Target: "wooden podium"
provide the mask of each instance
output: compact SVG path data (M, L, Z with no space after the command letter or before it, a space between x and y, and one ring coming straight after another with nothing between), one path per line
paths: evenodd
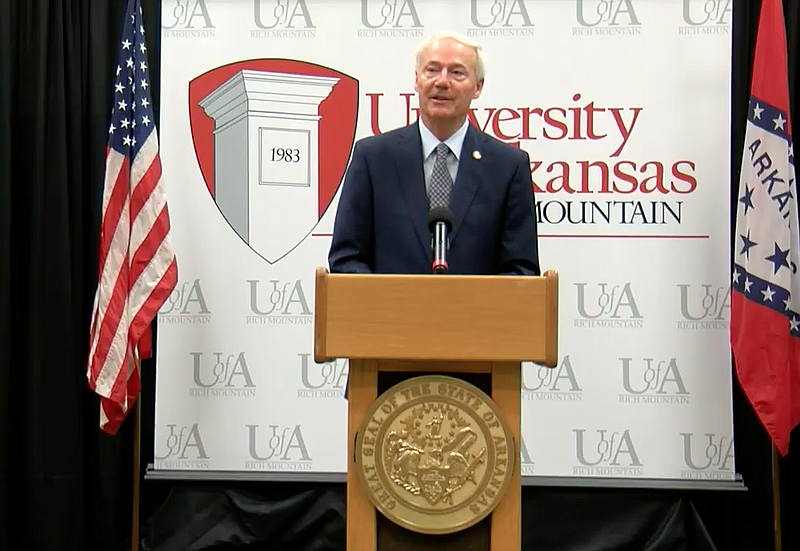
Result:
M519 455L521 395L521 361L530 361L550 367L557 366L558 322L558 273L550 270L542 276L497 276L329 274L325 268L316 268L314 359L319 363L334 358L347 358L349 362L348 421L348 461L346 515L347 551L378 551L378 513L363 490L355 468L354 449L356 435L366 411L378 396L379 374L417 373L428 374L486 374L490 379L489 395L503 413L512 433L517 451L510 486L487 520L490 524L487 551L516 551L521 547ZM437 550L447 549L440 536L434 536Z

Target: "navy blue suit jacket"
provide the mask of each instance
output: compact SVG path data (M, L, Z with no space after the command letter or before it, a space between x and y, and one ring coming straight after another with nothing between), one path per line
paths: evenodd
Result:
M331 273L377 273L418 274L431 273L431 234L427 226L428 203L423 168L423 155L418 122L386 133L362 139L356 143L343 186L336 216L328 261ZM470 125L464 139L450 205L454 218L447 257L450 274L483 274L540 275L534 205L529 159L526 152L503 143Z

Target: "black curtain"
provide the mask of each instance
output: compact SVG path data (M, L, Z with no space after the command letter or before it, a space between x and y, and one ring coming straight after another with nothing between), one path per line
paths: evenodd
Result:
M113 96L112 83L125 0L1 0L0 5L0 265L0 449L0 549L13 551L76 550L122 550L131 533L132 425L129 421L115 437L99 431L99 402L88 389L85 375L89 320L96 281L96 256L107 131ZM160 29L153 20L157 2L144 1L153 41L158 41ZM157 57L150 65L157 74Z
M10 389L9 364L10 335L11 259L11 154L10 145L12 137L11 103L12 78L11 73L13 45L15 41L12 6L7 3L0 3L0 355L0 442L7 442L9 437L7 408L2 405L9 402ZM7 510L10 500L9 486L6 473L9 472L9 445L0 445L0 549L9 549L8 518Z
M85 373L89 319L96 280L96 254L100 199L113 73L125 0L0 0L0 443L0 551L115 550L130 548L133 419L129 417L116 436L107 436L98 429L98 401L87 388ZM657 534L680 517L694 535L707 529L719 550L772 549L772 484L769 441L738 386L734 390L736 460L749 492L691 494L525 489L535 527L532 540L548 512L547 522L580 523L603 537L604 525L589 522L600 506L608 523L611 502L633 515L644 496L651 500L649 511L666 510L662 526L651 516L646 523ZM260 542L286 541L287 534L295 534L293 549L328 548L319 541L312 543L314 532L341 540L341 487L246 485L235 494L231 485L215 485L214 489L176 483L143 481L141 520L151 537L157 531L165 538L192 523L199 531L211 529L190 508L199 501L221 504L236 518L236 496L252 496L248 527ZM760 0L733 0L732 187L737 185ZM795 431L791 454L780 461L784 549L800 549L800 529L795 521L800 511L800 431ZM797 66L800 62L800 1L784 0L787 20L793 128L798 126ZM159 103L160 0L143 0L156 115ZM151 451L151 415L143 416L143 448ZM276 504L288 506L293 513L274 523ZM687 540L648 549L693 549ZM609 540L593 548L624 549L625 542ZM314 527L303 538L298 535L303 526Z

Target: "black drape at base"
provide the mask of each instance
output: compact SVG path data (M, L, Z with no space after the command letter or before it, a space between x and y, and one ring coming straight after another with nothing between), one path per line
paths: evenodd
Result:
M252 483L248 484L175 485L145 529L141 551L209 551L240 550L345 551L345 488L343 484L303 484ZM522 495L522 551L587 551L620 550L643 551L718 551L745 547L716 546L709 530L701 519L698 507L708 508L708 500L712 498L721 516L711 523L717 531L717 538L724 541L730 518L723 517L729 507L718 505L725 500L735 501L738 494L693 495L669 491L571 489L542 487L524 487Z
M248 484L238 485L218 483L198 486L181 486L173 488L149 525L143 528L142 551L185 551L243 549L280 549L325 551L344 548L345 536L345 485Z

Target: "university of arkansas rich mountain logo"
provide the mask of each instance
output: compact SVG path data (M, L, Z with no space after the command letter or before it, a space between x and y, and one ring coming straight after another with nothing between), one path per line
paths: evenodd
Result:
M211 197L229 224L250 248L270 263L276 263L309 236L329 206L339 187L354 143L358 108L358 81L333 69L301 61L282 59L258 59L239 62L215 68L191 81L189 85L189 109L192 137L199 166Z

